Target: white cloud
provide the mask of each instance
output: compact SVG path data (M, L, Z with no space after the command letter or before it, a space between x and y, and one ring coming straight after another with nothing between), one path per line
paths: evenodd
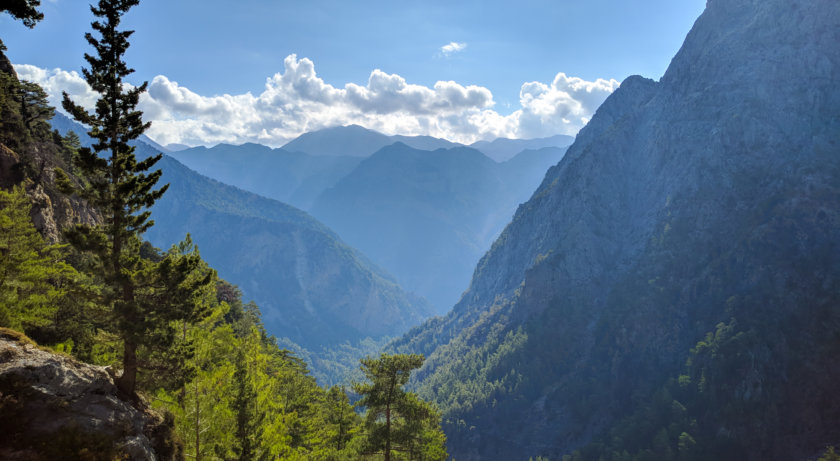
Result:
M13 65L20 79L35 82L42 86L48 95L50 104L60 108L62 99L62 91L72 95L74 101L89 110L93 109L98 96L88 85L82 76L73 70L69 72L59 69L46 70L30 65L25 64L21 65Z
M403 77L377 69L372 71L365 85L347 82L342 89L326 83L316 75L314 62L291 54L284 61L284 71L267 78L264 90L256 95L250 94L203 96L162 75L156 76L150 83L148 91L142 95L139 107L153 124L147 134L161 144L180 143L188 145L255 142L273 146L279 146L305 132L338 125L356 124L388 134L429 135L465 143L498 137L527 138L576 133L591 117L597 107L620 83L614 80L587 81L559 73L551 83L529 82L522 85L520 92L520 108L507 116L495 111L493 96L488 88L441 80L431 87L408 83ZM47 70L29 65L15 65L20 77L40 83L49 94L52 103L60 107L61 90L68 92L76 102L88 108L93 106L96 96L79 74L58 69Z
M575 132L584 126L598 107L620 85L618 81L601 79L591 82L575 77L569 77L562 72L557 74L552 83L531 82L523 84L520 91L520 103L523 108L511 115L518 117L517 137L528 138L551 136L552 134Z
M444 56L448 56L454 53L459 52L463 50L467 47L467 44L462 42L455 42L453 41L441 47L440 51Z

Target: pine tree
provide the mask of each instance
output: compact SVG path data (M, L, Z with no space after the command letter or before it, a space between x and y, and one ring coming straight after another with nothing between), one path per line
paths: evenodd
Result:
M49 127L47 121L53 117L55 113L55 109L48 103L46 92L36 83L20 79L15 98L20 108L20 113L24 124L31 133L40 122L48 131Z
M182 391L172 392L163 388L157 390L153 405L165 409L175 415L175 430L185 444L185 454L188 459L229 459L233 458L231 448L235 446L236 417L231 408L234 395L233 379L235 356L241 345L240 339L236 338L230 325L223 323L224 307L216 305L211 315L196 324L190 325L187 333L190 341L195 346L195 352L188 360L196 373Z
M418 399L415 394L406 392L403 387L409 380L411 371L420 367L425 359L422 355L412 354L387 355L383 353L379 359L367 358L361 360L362 370L370 383L354 384L354 391L363 396L356 404L367 409L365 424L367 431L367 454L382 453L385 461L390 461L394 452L402 452L413 458L419 457L424 453L435 454L424 459L445 459L446 454L443 437L430 437L426 433L430 427L430 421L438 425L437 412L426 403ZM429 444L433 446L422 447Z
M254 385L253 378L245 352L240 348L237 352L233 377L235 394L232 407L236 416L236 439L239 445L234 449L238 461L248 461L256 459L261 445L262 427L262 415L257 408L257 392Z
M163 195L167 186L154 190L161 174L160 170L147 173L160 158L161 154L138 162L129 142L142 134L150 124L142 122L142 113L136 109L140 94L146 90L148 83L128 88L122 79L133 72L122 59L129 45L128 40L133 31L118 31L121 17L140 0L100 0L97 7L90 6L94 15L103 20L93 22L92 27L101 37L97 39L90 33L85 34L86 41L95 49L97 56L84 54L90 68L82 70L87 83L100 95L93 113L87 111L64 94L63 107L78 121L90 127L89 135L94 139L93 149L83 148L79 150L77 165L88 182L77 193L102 212L105 224L94 228L81 226L68 233L68 239L75 246L96 256L106 287L103 300L114 312L114 328L123 342L123 372L116 382L120 390L131 396L135 393L138 364L136 352L148 333L159 325L149 324L155 321L137 300L138 279L146 268L139 254L140 243L139 236L153 225L148 208Z
M47 245L37 232L30 218L31 205L23 187L16 187L10 193L0 189L0 325L14 328L28 333L28 327L39 327L51 323L53 315L65 294L68 286L78 275L74 269L63 261L62 245Z
M26 144L30 139L30 135L29 130L27 130L20 112L20 106L16 100L19 92L20 83L14 74L4 72L0 68L0 142L14 151L19 152Z
M353 434L353 430L356 423L356 414L354 413L348 397L343 387L333 386L327 392L325 398L323 411L324 415L324 428L327 432L328 443L337 451L344 450Z
M43 19L43 13L37 10L40 5L40 0L5 0L0 8L0 12L6 12L16 19L21 20L26 27L33 28L37 22Z
M174 246L163 256L148 255L150 245L141 245L141 252L154 260L145 264L149 269L141 279L145 280L144 287L136 292L136 299L147 319L148 330L144 336L143 361L152 372L146 373L143 382L146 388L152 389L156 388L181 389L183 394L185 384L195 376L196 371L191 360L195 352L194 344L187 334L189 326L199 323L210 314L217 276L216 271L210 268L203 259L188 233L185 240Z
M81 145L80 138L75 132L71 130L64 137L63 136L58 144L61 146L62 157L66 164L72 168Z

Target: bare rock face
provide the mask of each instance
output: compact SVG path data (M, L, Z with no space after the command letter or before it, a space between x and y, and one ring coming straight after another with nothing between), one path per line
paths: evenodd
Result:
M8 460L107 459L152 460L179 459L179 447L172 439L171 426L162 417L151 411L143 403L134 404L121 398L106 368L81 363L69 357L42 350L14 331L0 329L0 459Z
M32 205L31 216L34 226L47 241L54 243L62 241L62 231L78 224L95 225L102 221L99 213L76 195L68 196L57 189L54 166L43 168L37 181L26 182L26 189Z
M71 172L70 167L57 151L58 147L49 142L37 141L28 141L23 145L13 147L0 143L0 188L7 189L20 185L25 188L32 204L31 215L34 226L48 242L55 243L62 241L62 231L76 224L86 224L91 225L102 222L98 212L77 196L69 197L60 191L56 184L56 168ZM7 74L17 81L17 75L7 57L0 50L0 74ZM72 181L79 181L71 177Z

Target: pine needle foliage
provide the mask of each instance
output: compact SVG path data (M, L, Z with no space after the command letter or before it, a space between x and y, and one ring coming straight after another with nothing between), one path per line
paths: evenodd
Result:
M16 187L10 192L0 189L0 326L13 328L25 332L51 323L58 307L78 275L74 269L63 261L65 245L48 245L37 232L30 218L31 205L23 187Z
M104 214L104 224L96 227L78 226L67 235L74 246L95 256L106 287L103 293L103 304L113 307L115 321L113 326L123 342L123 373L118 381L119 388L128 395L134 395L138 367L137 350L147 337L146 333L151 327L146 321L152 317L144 304L138 301L137 292L145 266L139 251L140 245L139 236L153 225L149 209L163 194L168 186L154 189L161 175L161 170L149 171L162 156L161 153L138 162L129 142L140 136L151 124L142 121L142 112L136 109L140 95L147 89L147 82L133 88L122 80L133 72L122 59L129 45L128 39L134 31L119 31L120 19L139 0L101 0L90 10L99 19L91 24L98 37L86 32L85 37L97 55L84 54L89 67L82 70L86 81L100 96L92 113L77 104L65 93L62 106L78 121L90 127L89 136L95 140L92 148L79 148L76 165L87 181L83 187L74 191Z

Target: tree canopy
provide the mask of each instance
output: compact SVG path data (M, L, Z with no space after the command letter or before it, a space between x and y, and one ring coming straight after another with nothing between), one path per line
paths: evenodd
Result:
M21 20L26 27L32 28L45 16L37 9L40 5L40 0L5 0L0 8L0 12L6 12L16 19Z

